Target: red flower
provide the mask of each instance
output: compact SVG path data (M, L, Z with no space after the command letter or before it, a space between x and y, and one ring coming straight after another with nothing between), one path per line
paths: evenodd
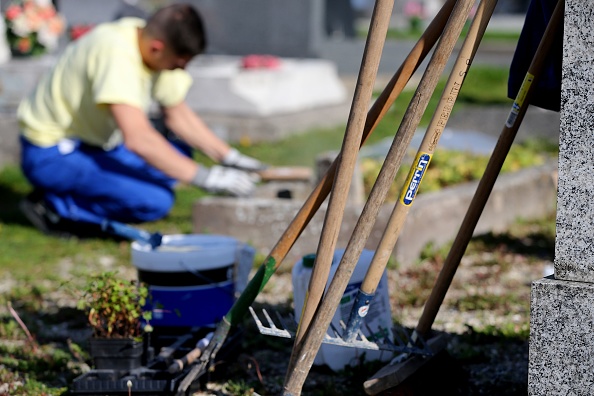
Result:
M247 69L263 68L266 69L275 69L280 67L280 61L277 57L270 55L247 55L241 59L242 68Z
M32 44L31 40L28 36L24 38L20 38L17 44L17 47L19 51L23 53L27 53L31 50Z
M70 29L70 37L73 41L79 38L91 30L92 30L93 26L94 25L73 25Z
M10 21L15 19L16 18L22 13L22 9L17 5L10 5L5 12L5 14L6 18Z

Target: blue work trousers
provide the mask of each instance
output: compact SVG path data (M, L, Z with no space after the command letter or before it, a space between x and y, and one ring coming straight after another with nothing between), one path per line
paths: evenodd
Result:
M83 144L77 141L66 141L57 146L47 147L38 147L21 137L22 155L21 164L24 174L33 185L44 192L46 201L52 206L61 217L76 221L95 223L100 224L104 219L108 219L126 223L137 223L156 220L165 216L173 206L175 198L173 188L176 181L150 165L143 159L122 145L108 151Z

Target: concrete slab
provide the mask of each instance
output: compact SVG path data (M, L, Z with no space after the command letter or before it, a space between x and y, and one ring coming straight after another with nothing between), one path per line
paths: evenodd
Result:
M278 199L245 199L210 197L196 201L193 210L193 230L197 233L218 233L232 236L255 247L259 253L267 256L303 204L302 200ZM443 189L438 192L419 195L410 211L392 256L402 266L413 265L428 242L437 247L453 241L476 189L476 182ZM500 176L475 231L475 235L493 231L502 231L519 219L534 219L555 211L556 189L556 163L551 163L543 166ZM304 255L317 250L327 207L325 202L305 229L285 260L292 264ZM346 246L363 207L349 202L346 207L338 239L338 248ZM374 227L365 247L372 250L377 247L393 208L392 202L382 206Z
M278 140L293 134L316 128L332 127L347 122L350 106L347 91L339 76L333 63L323 59L307 59L279 58L279 67L268 69L264 68L248 69L242 67L242 57L234 56L200 56L187 69L193 77L194 83L187 97L187 101L190 105L219 136L230 142L247 141L253 142Z
M201 113L219 113L231 116L266 116L291 113L344 103L346 99L346 90L339 78L334 64L326 60L310 59L272 58L278 60L278 66L270 68L242 68L242 57L232 56L201 56L188 66L187 71L192 75L194 82L187 98L193 109Z

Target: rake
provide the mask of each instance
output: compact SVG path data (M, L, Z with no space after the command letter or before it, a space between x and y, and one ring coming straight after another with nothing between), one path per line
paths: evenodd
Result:
M302 344L294 347L297 351L289 366L284 387L284 395L300 395L302 387L343 293L354 269L356 263L370 234L381 205L384 201L390 186L395 177L405 152L419 123L425 109L457 41L474 0L460 0L455 5L439 42L407 110L366 204L353 232L345 252L324 299L307 331Z
M318 183L292 221L250 281L245 289L226 315L217 325L212 340L199 359L178 386L177 396L182 396L194 381L203 374L222 346L230 331L231 327L237 325L248 310L248 308L273 274L280 265L290 249L319 208L329 193L332 186L337 164L336 159L327 172ZM372 106L368 113L360 145L364 143L394 102L396 98L402 91L415 71L422 63L437 41L455 4L456 0L447 0L428 27Z
M496 0L486 0L480 4L465 41L461 48L456 62L452 70L441 99L428 128L408 177L401 195L403 198L396 205L365 278L354 300L347 325L341 322L342 326L339 332L331 321L331 331L324 336L322 343L373 350L383 350L422 355L432 355L433 351L427 347L425 340L417 336L416 342L408 342L412 339L407 336L407 342L402 343L397 334L408 334L402 327L393 333L397 339L393 343L387 336L380 342L370 342L359 330L372 301L380 279L414 199L422 180L422 176L428 167L431 156L446 125L450 113L479 44L481 38L496 4ZM254 312L250 309L259 329L262 334L291 338L291 332L287 330L286 324L289 323L277 314L277 318L284 327L277 327L264 309L263 314L268 321L268 327L263 325ZM413 180L415 185L414 194L408 194ZM422 158L427 158L420 170L418 165ZM368 334L376 334L367 325ZM357 238L361 240L361 234L357 234Z
M321 233L320 240L311 274L306 298L302 309L300 322L295 335L293 347L289 365L289 373L295 364L302 347L302 341L306 333L322 299L327 282L342 220L358 154L358 147L362 137L365 120L365 110L370 102L372 95L373 87L391 17L394 0L376 0L371 19L369 34L366 43L350 113L340 153L338 157L338 165Z
M372 329L364 323L367 333L372 335L367 337L359 327L354 333L352 338L347 340L340 335L345 333L346 327L344 322L340 320L340 330L332 323L330 323L328 332L324 335L323 343L344 347L370 350L417 354L417 355L428 356L433 355L433 351L428 344L423 341L413 344L410 331L401 326L395 326L391 329L383 328ZM267 324L263 323L260 317L251 306L249 308L250 312L261 334L271 336L291 339L295 338L297 324L292 316L288 318L282 317L279 313L275 311L276 322L265 309L260 310Z
M428 126L403 187L399 199L395 205L368 271L362 283L354 302L345 331L345 339L349 340L355 335L365 316L373 299L381 277L403 227L407 216L413 204L442 133L446 126L450 115L471 64L498 0L483 0L479 5L468 32L449 77L438 105Z

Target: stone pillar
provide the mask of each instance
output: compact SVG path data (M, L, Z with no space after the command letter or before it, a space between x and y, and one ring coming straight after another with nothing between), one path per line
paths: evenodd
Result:
M531 307L531 325L529 357L528 395L594 395L594 160L594 120L592 88L594 84L594 38L591 32L594 2L579 0L566 0L564 29L563 73L561 105L559 171L557 217L557 227L554 275L534 282L532 286Z

